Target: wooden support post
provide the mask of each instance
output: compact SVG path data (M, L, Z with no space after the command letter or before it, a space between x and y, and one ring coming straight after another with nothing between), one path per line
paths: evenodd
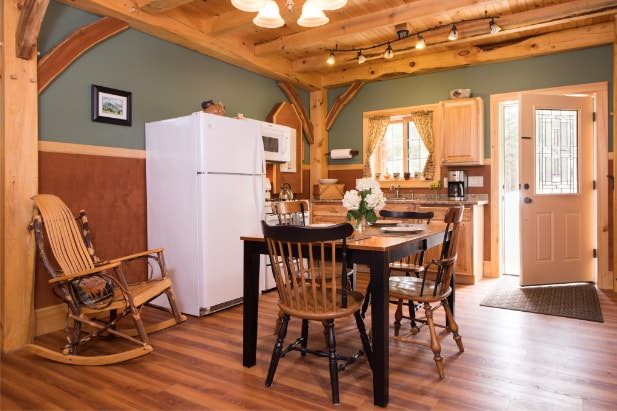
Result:
M613 141L613 176L617 176L617 159L614 154L617 150L617 67L617 15L614 16L613 39L613 75L612 79L613 85L613 97L612 107L613 133L612 137ZM613 248L613 289L617 292L617 242L615 238L617 231L617 189L614 185L613 190Z
M20 348L32 339L34 328L33 292L34 280L34 240L27 228L31 218L32 208L31 197L37 193L38 177L38 121L37 64L36 59L25 60L17 57L17 30L21 16L17 1L11 0L0 2L0 59L3 63L0 69L0 254L0 307L1 341L2 351L8 351Z
M328 177L328 166L326 154L328 153L328 133L325 126L328 108L327 89L322 89L310 92L310 117L314 134L314 140L310 147L311 162L310 179L311 198L312 196L312 190L314 185L319 184L319 179Z
M309 144L312 144L314 141L314 136L313 127L302 101L296 91L291 84L285 81L280 80L276 83L286 96L291 104L294 105L301 118L306 139Z

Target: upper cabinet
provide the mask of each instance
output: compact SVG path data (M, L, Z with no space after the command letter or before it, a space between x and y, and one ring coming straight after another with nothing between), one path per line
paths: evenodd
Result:
M479 97L474 98L442 101L443 159L444 165L482 165L484 157L483 107L483 100Z

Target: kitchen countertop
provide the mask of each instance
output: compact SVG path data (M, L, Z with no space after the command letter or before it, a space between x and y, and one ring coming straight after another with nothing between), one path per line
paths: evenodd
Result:
M413 199L409 198L407 194L398 199L392 198L386 198L386 204L390 203L391 204L407 203L411 204L430 205L458 205L471 206L475 205L482 206L488 204L488 194L471 194L466 196L464 200L452 200L448 199L446 194L439 194L435 195L429 194L416 194ZM342 199L338 199L334 200L311 200L311 203L320 204L342 204Z

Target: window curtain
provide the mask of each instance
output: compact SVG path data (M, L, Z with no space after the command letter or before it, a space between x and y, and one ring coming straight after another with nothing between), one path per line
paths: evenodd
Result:
M423 172L424 177L428 180L433 180L435 172L434 154L434 144L433 121L433 111L420 111L418 112L411 113L411 119L414 123L423 142L429 153Z
M389 117L383 116L369 117L369 127L366 150L367 150L365 160L363 172L365 176L372 176L372 173L370 160L371 158L378 148L385 134L390 121Z

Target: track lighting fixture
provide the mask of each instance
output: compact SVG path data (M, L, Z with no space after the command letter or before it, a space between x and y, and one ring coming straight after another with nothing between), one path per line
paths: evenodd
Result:
M389 42L386 50L384 53L384 58L386 59L390 59L394 57L394 52L392 48L390 43Z
M359 51L357 57L358 64L362 64L366 62L366 58L362 53L362 51Z
M423 34L418 34L417 37L418 39L416 43L415 48L419 50L423 49L426 47L426 43L422 35Z
M458 38L458 32L457 28L455 24L452 24L451 29L448 36L448 40L453 41L457 40Z
M494 21L494 17L493 17L490 19L489 28L491 34L496 34L502 30L502 28Z
M330 65L334 65L336 62L336 58L334 52L330 52L330 53L327 59L327 64Z

